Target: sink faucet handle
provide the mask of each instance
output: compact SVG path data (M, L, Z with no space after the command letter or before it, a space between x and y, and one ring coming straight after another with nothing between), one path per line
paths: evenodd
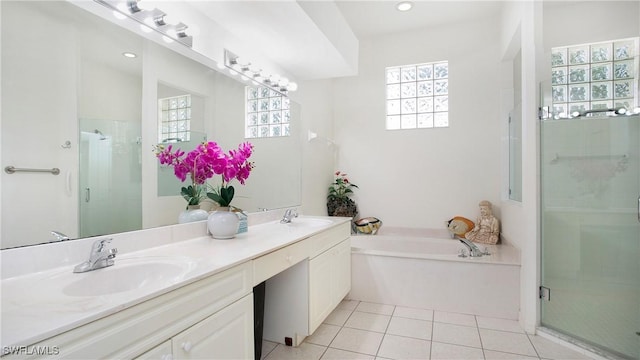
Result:
M112 241L112 238L103 238L105 239L96 240L93 244L92 248L92 252L96 253L98 252L102 252L105 246Z

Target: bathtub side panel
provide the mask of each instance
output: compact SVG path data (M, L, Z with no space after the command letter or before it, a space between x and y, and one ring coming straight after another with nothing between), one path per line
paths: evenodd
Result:
M365 254L352 253L352 288L347 298L355 300L469 314L517 320L519 309L520 267L511 265L475 264L471 258L468 263L369 255Z

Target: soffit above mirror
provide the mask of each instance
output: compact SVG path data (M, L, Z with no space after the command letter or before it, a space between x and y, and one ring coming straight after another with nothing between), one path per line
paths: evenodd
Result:
M297 79L306 80L320 79L353 75L357 74L359 42L334 2L258 1L216 1L184 0L191 6L251 47L251 51L257 51L290 73ZM234 50L242 57L242 50Z

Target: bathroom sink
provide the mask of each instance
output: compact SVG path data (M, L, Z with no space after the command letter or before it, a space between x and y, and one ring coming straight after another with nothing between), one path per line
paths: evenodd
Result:
M163 259L144 260L140 259L124 259L119 261L116 257L116 262L113 266L78 274L71 275L80 277L61 289L66 296L100 296L152 287L158 287L164 285L169 285L183 278L190 268L189 260Z
M293 218L291 222L286 225L296 227L307 227L311 228L320 227L326 226L332 224L332 221L327 219L311 218Z

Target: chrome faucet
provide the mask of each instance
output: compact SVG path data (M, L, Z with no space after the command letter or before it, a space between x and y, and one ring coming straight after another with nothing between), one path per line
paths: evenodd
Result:
M107 238L98 240L93 243L89 260L75 266L73 273L82 273L114 265L114 259L117 252L117 248L107 248L107 244L111 242L112 238Z
M69 240L70 238L66 235L60 232L56 231L51 231L51 233L55 238L55 240L50 241L52 242L56 242Z
M458 237L458 240L462 243L468 248L469 252L469 256L474 257L480 257L484 255L488 255L488 253L483 251L478 248L476 244L467 239L462 238Z
M285 224L286 223L291 223L292 218L298 217L298 214L296 210L296 209L291 208L293 209L287 209L284 214L283 217L280 222L281 223Z

